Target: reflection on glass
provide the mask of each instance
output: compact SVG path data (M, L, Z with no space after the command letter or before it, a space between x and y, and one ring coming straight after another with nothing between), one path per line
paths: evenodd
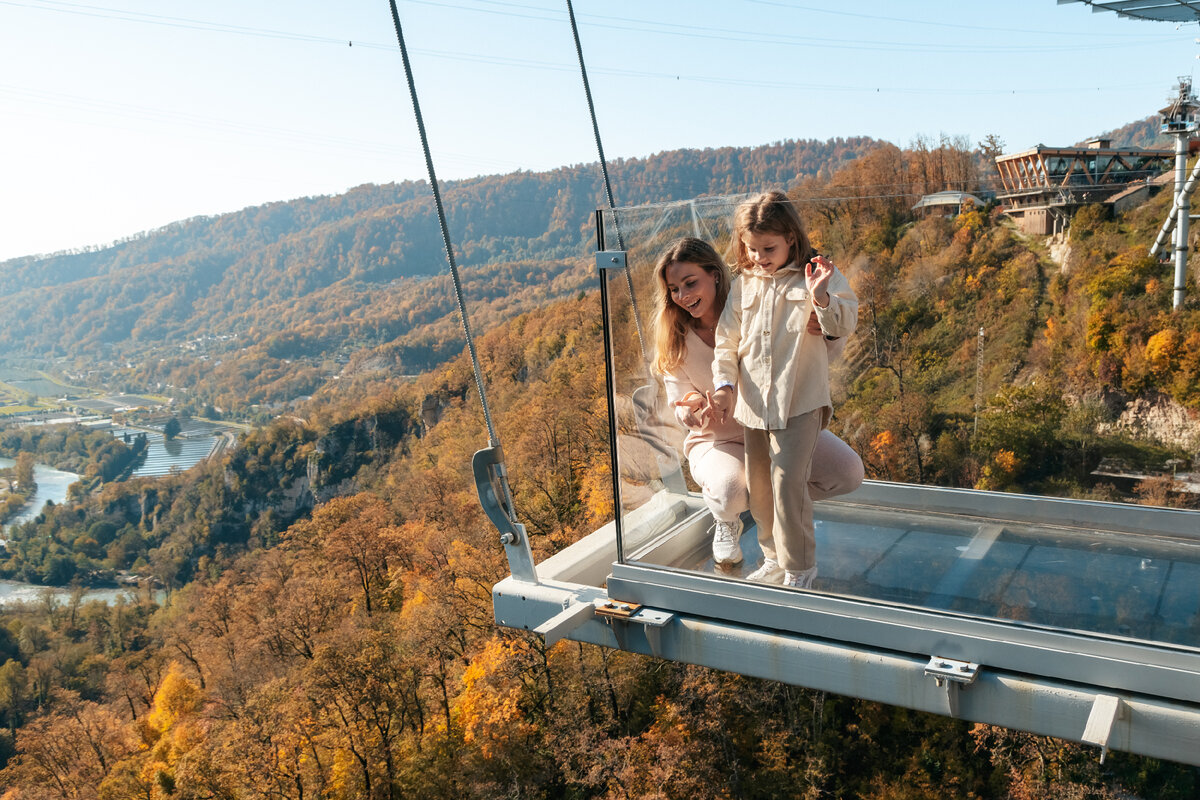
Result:
M621 534L626 552L661 535L704 507L687 475L682 447L686 431L678 425L668 407L662 382L651 370L653 313L653 265L663 249L679 236L702 236L721 251L729 244L728 219L738 198L718 198L660 206L606 211L602 216L604 241L613 249L622 241L626 249L626 269L605 271L609 306L607 323L612 351L611 373L613 382L619 476Z

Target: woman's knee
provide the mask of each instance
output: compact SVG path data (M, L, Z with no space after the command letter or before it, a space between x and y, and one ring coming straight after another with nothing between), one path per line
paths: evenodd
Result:
M809 485L813 499L823 499L849 493L858 488L864 479L865 473L863 462L856 452L836 436L827 430L819 436L813 462Z

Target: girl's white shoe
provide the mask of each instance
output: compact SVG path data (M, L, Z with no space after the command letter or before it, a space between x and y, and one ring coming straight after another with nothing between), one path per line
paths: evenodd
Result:
M783 585L788 586L805 589L810 589L817 575L817 567L815 564L812 568L798 572L786 571L783 580Z
M746 577L747 580L760 583L779 584L785 578L785 572L781 565L773 559L767 558L759 568Z

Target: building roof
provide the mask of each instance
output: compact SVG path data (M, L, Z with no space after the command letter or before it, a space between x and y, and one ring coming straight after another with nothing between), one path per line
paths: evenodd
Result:
M920 208L937 206L960 205L969 201L980 207L985 204L979 198L969 193L958 191L943 191L923 196L912 208L915 210Z
M1077 156L1086 157L1111 156L1132 156L1169 157L1173 155L1173 150L1169 148L1103 148L1084 146L1054 147L1039 143L1038 145L1023 151L996 156L994 160L998 163L1039 155L1050 156Z

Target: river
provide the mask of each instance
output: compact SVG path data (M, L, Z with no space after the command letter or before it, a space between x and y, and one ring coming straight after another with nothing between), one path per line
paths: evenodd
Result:
M34 518L39 514L48 500L58 504L65 502L70 484L80 480L77 474L52 468L41 464L35 464L34 471L37 490L32 500L16 515L5 524L18 524ZM0 468L12 468L16 461L8 458L0 457Z
M50 587L9 580L0 580L0 608L21 603L41 603L48 593L59 606L69 603L74 590L70 587ZM84 602L97 600L111 605L121 599L131 603L137 599L137 590L130 588L109 588L105 589L86 589L83 593ZM163 592L156 592L156 600L161 603Z
M52 468L41 464L35 464L34 470L37 489L33 499L16 515L4 525L25 522L37 516L49 500L59 505L66 500L69 485L80 479L77 474ZM16 581L0 580L0 607L22 602L39 602L48 592L60 603L68 602L73 590L68 587L48 587ZM84 600L99 600L106 603L113 603L119 598L133 600L136 596L136 590L123 588L87 589L84 594ZM9 468L15 465L15 460L0 457L0 468Z

